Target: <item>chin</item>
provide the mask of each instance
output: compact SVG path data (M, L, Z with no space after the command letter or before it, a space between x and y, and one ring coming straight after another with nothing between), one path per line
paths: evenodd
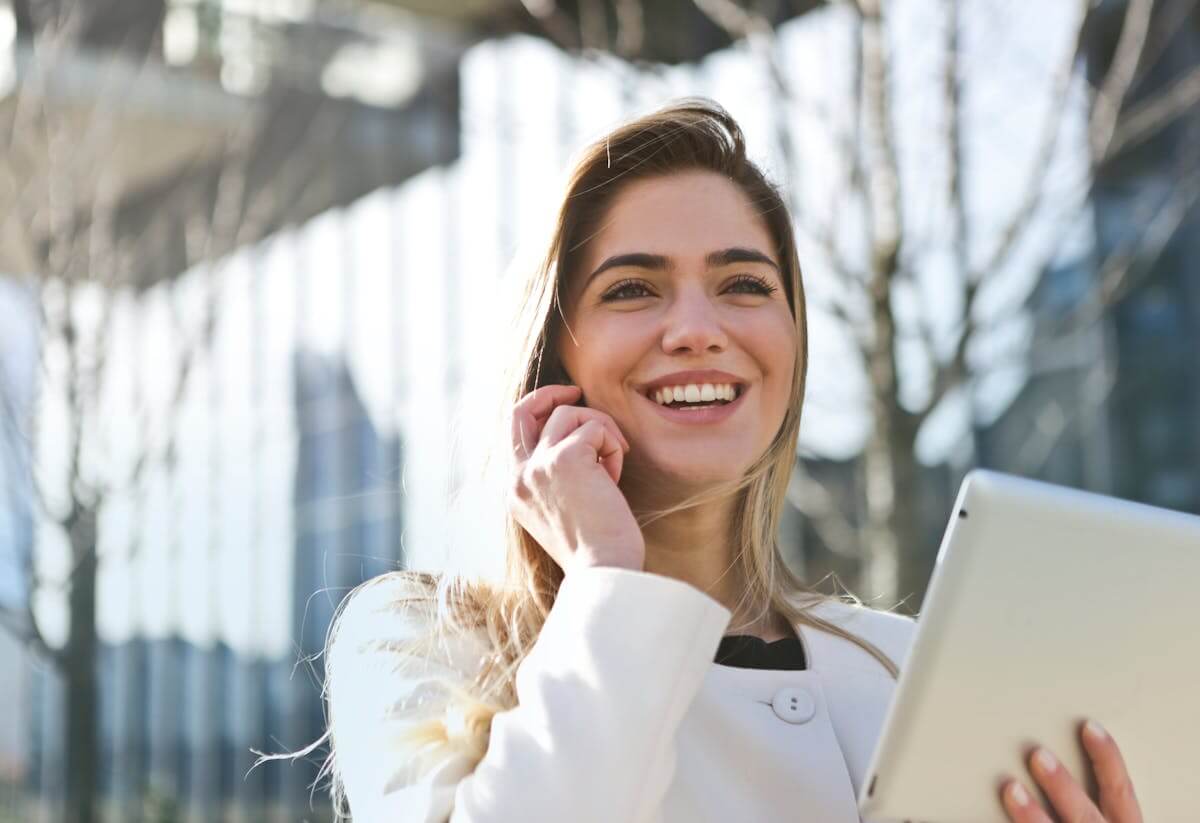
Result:
M720 453L695 454L693 459L680 459L678 454L669 459L653 459L647 464L638 465L634 470L638 475L645 476L658 488L667 487L678 489L686 494L694 494L714 485L736 481L742 477L753 461L730 456L723 458Z

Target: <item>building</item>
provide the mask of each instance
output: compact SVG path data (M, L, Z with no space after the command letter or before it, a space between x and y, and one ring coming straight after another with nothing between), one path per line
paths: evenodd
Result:
M296 356L295 397L299 427L298 465L295 482L294 605L290 653L271 659L240 653L221 641L205 648L175 636L156 639L137 637L119 645L102 644L98 661L99 715L101 749L100 794L110 819L123 821L178 813L195 820L224 820L231 810L252 820L265 813L270 820L323 819L328 807L321 786L315 790L315 810L306 807L326 750L320 749L295 761L269 761L255 768L256 752L296 752L319 739L325 728L322 649L335 610L345 593L364 580L400 566L401 498L395 479L403 462L398 439L378 436L343 363L328 357L299 351ZM61 795L63 718L58 709L62 689L51 670L43 668L33 679L37 706L26 755L29 791L47 802Z
M289 716L277 739L286 746L298 749L323 736L326 715L320 697L323 684L324 645L335 611L347 593L360 583L382 573L402 568L403 496L400 480L404 460L399 438L381 437L362 403L345 364L332 357L301 351L296 354L295 395L299 433L299 447L295 478L295 547L293 618L296 654L307 664L297 667L286 700ZM298 796L316 779L320 762L311 757L285 769L274 763L264 768L280 770L282 779L291 789L284 796ZM294 660L276 662L290 667Z
M1095 242L1093 257L1049 271L1029 302L1038 330L1031 349L1033 376L1010 409L981 437L983 464L1178 510L1200 513L1200 361L1194 356L1200 345L1200 221L1195 178L1200 165L1200 106L1193 106L1164 126L1125 146L1097 169L1091 201ZM1157 56L1143 65L1126 106L1128 112L1165 91L1177 79L1200 68L1200 11L1185 9L1180 25L1165 26L1179 15L1180 4L1164 3L1158 10L1147 53ZM1112 0L1100 5L1088 34L1086 52L1090 76L1098 79L1108 70L1126 3ZM1070 325L1096 293L1104 262L1131 248L1139 249L1118 292L1094 324ZM1021 459L1022 449L1031 453L1032 462ZM1048 421L1046 409L1062 411Z

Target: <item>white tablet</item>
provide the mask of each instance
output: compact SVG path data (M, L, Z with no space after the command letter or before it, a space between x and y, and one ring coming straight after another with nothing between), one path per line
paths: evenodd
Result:
M1200 518L987 471L972 471L964 481L940 550L914 639L858 801L864 819L937 823L1006 823L998 791L1005 776L1015 777L1045 802L1027 768L1027 754L1036 742L1048 746L1076 776L1091 774L1077 731L1082 718L1094 717L1110 731L1123 752L1147 822L1194 823L1200 820Z

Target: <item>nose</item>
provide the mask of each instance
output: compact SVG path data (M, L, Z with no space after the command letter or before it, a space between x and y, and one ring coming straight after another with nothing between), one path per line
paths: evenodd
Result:
M718 309L701 287L681 291L665 316L662 343L663 350L669 354L712 352L723 351L727 345L727 338Z

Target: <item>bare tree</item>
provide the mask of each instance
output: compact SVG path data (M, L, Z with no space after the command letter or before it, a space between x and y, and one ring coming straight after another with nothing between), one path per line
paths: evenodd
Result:
M171 143L183 143L189 127L180 123L174 135L143 133L138 106L162 93L164 67L149 49L114 48L111 53L78 48L86 4L54 3L31 37L18 43L18 84L0 108L0 191L11 209L0 227L9 252L5 264L19 268L30 284L37 313L39 368L35 406L53 403L62 413L50 456L37 453L47 438L33 426L43 416L17 407L7 386L0 386L4 433L19 436L32 463L28 468L38 531L60 534L69 550L66 577L46 577L32 552L23 557L27 598L19 613L5 613L3 622L61 675L64 685L66 775L65 820L76 823L95 820L97 783L97 576L100 518L111 501L136 489L150 470L174 471L183 402L197 363L207 356L213 335L220 270L233 251L295 216L315 175L310 171L316 149L330 143L343 122L324 110L305 107L301 123L287 125L288 139L280 141L279 112L294 109L264 93L257 101L210 95L207 102L227 107L223 121L200 141L172 154ZM166 288L177 334L165 423L151 427L147 408L139 409L137 448L117 461L107 458L103 392L114 376L109 354L113 347L115 306L123 299L141 300L149 287ZM62 643L47 637L35 606L41 596L58 593L68 622ZM199 320L185 312L173 278L190 269L206 283ZM80 100L75 85L83 73L92 76L92 97ZM7 458L22 461L20 449L5 449Z
M845 98L814 101L791 75L767 4L729 0L691 0L695 9L758 58L779 102L775 140L800 236L819 252L820 260L806 260L806 274L819 270L836 286L809 297L810 307L835 319L852 346L867 388L863 401L870 429L858 461L861 481L852 501L821 485L798 459L789 497L835 556L859 559L861 573L857 588L890 605L905 599L915 608L923 595L934 558L922 512L944 509L949 500L934 500L917 457L916 440L935 415L953 406L967 409L958 425L969 434L978 423L974 400L978 385L1000 369L1032 366L1029 336L1000 354L983 350L1022 311L1027 298L1059 260L1061 238L1089 219L1089 199L1103 170L1195 109L1200 98L1200 65L1168 83L1162 92L1148 97L1138 89L1181 22L1196 14L1196 0L1130 0L1116 10L1118 35L1110 53L1096 55L1102 18L1113 18L1112 4L1075 0L1060 56L1011 52L998 61L975 64L961 38L967 23L1014 14L1019 9L985 0L936 0L914 51L937 47L941 75L912 92L935 102L938 115L920 128L921 171L901 158L898 88L906 53L894 52L896 6L879 0L834 0L825 7L850 22L851 45L842 62L850 78ZM964 104L996 72L1023 73L1048 99L1010 211L998 217L973 208L969 194L969 142L982 126ZM1200 196L1200 157L1180 155L1176 186L1168 196L1149 204L1143 233L1095 262L1097 281L1079 305L1039 333L1039 358L1077 347L1078 335L1095 329L1111 306L1144 277ZM573 17L564 3L525 3L561 47L603 49L636 58L618 43L644 43L656 35L625 3L609 3L608 18L594 9ZM831 202L805 203L795 171L803 166L798 121L810 122L837 156L830 162L839 172ZM1021 456L1033 470L1078 414L1053 403L1043 411ZM1049 173L1063 152L1071 117L1079 112L1082 89L1086 112L1078 179L1064 181ZM923 272L932 266L947 272L938 307L921 298ZM1112 390L1111 375L1096 372L1082 379L1095 403ZM940 186L935 206L916 205L911 190ZM956 307L950 329L937 313L946 305ZM1034 76L1029 65L1049 63L1045 76ZM988 293L1007 292L1007 298L987 304ZM921 209L936 211L935 226L929 224ZM613 33L598 24L606 19L617 24Z
M829 135L842 154L837 164L846 171L831 221L819 223L811 210L795 209L800 231L824 252L826 265L840 286L836 298L818 308L836 316L855 345L869 388L870 433L861 457L861 522L855 522L799 467L793 500L812 520L833 551L863 556L862 589L888 602L923 594L933 557L920 515L924 490L916 449L918 433L953 395L965 393L970 414L975 386L992 371L1029 356L1027 338L1014 352L988 357L972 356L983 339L1018 313L1031 291L1051 268L1060 249L1043 243L1026 283L1000 306L983 311L980 297L1010 272L1014 256L1029 244L1037 224L1054 226L1059 238L1082 218L1097 174L1124 151L1171 126L1200 100L1200 67L1170 84L1162 94L1131 104L1131 90L1155 61L1149 51L1162 46L1163 35L1152 37L1152 20L1163 17L1181 19L1195 12L1192 0L1131 0L1125 5L1115 48L1107 67L1098 72L1083 59L1098 11L1086 0L1077 3L1070 44L1051 76L1050 99L1016 205L996 229L969 207L964 187L968 119L962 102L979 78L969 71L962 41L963 16L987 11L987 4L941 1L942 62L941 121L921 137L931 165L944 170L944 232L923 237L903 188L923 183L907 177L897 149L896 99L898 55L889 47L887 6L879 0L837 3L854 18L854 98L846 103L857 115L849 132ZM1195 157L1183 157L1175 188L1147 219L1147 231L1098 262L1098 281L1082 302L1045 334L1050 347L1094 325L1160 254L1200 195L1200 164ZM735 38L748 37L757 47L785 103L795 103L797 95L776 58L775 31L761 18L731 0L695 0L697 6ZM1089 91L1086 177L1061 187L1047 173L1061 145L1072 89L1083 83ZM952 338L939 337L930 301L902 299L920 288L919 274L935 255L951 261L946 302L958 308ZM929 386L919 402L901 389L911 380L901 349L914 340L920 343ZM1035 460L1066 427L1065 411L1055 405L1040 419L1027 456ZM866 218L848 253L839 219L857 207Z

